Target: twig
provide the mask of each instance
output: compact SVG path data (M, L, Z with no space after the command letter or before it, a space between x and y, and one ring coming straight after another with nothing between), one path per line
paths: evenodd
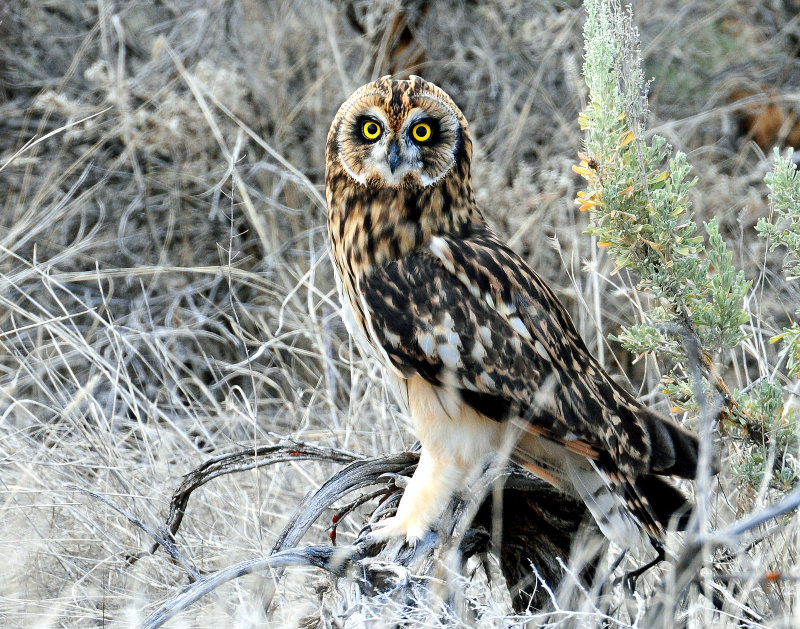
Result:
M274 545L273 552L279 552L286 549L295 547L305 533L318 519L324 510L336 501L356 490L371 485L377 484L382 476L413 471L418 460L418 455L410 452L403 452L360 461L355 461L335 474L324 483L317 492L303 500Z
M781 516L795 509L800 507L800 485L778 502L759 511L737 521L725 529L710 534L705 541L716 546L720 546L734 542L746 532L770 520Z
M350 546L344 547L322 546L311 546L304 549L288 549L268 556L245 561L231 565L203 578L188 586L160 607L143 622L142 629L156 629L201 598L226 582L256 572L266 572L293 566L312 566L324 569L336 575L341 575L354 560L363 557L364 547Z
M259 446L212 458L185 475L178 489L174 492L165 526L173 540L181 523L192 492L212 480L220 476L282 462L306 460L325 460L341 463L348 463L364 456L338 449L319 446L286 438L280 444ZM150 553L155 552L160 544L156 544L150 549Z
M363 495L352 501L343 508L337 511L333 518L329 531L329 536L332 543L336 545L336 536L338 527L345 517L361 506L370 501L381 496L386 496L388 492L387 488L382 488Z
M198 570L185 559L175 545L167 531L162 528L160 533L147 525L141 520L126 510L111 501L105 497L93 491L73 484L65 484L68 489L79 491L99 500L119 513L129 521L156 541L156 547L161 546L168 552L170 556L182 566L188 573L190 580L197 581L203 577Z

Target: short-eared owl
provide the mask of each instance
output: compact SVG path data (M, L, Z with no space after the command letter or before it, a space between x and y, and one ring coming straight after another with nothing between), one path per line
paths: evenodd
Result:
M488 227L477 206L470 182L472 144L465 116L443 90L414 75L409 80L393 81L388 76L359 88L338 110L327 137L326 182L329 236L345 323L365 354L375 356L385 368L389 384L411 418L422 448L419 465L404 493L396 514L372 533L382 539L400 535L413 542L433 527L445 506L483 456L513 438L512 459L536 475L583 500L606 536L626 547L645 533L654 541L661 539L672 515L685 522L688 502L663 476L695 477L699 442L689 432L643 406L607 374L585 346L564 307L546 283Z

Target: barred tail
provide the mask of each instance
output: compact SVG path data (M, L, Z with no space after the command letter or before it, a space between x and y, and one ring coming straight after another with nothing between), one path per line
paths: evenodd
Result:
M625 496L624 487L598 468L593 461L572 455L566 455L566 471L575 491L586 505L604 536L611 541L623 548L642 548L645 541L642 531L641 520L630 508Z

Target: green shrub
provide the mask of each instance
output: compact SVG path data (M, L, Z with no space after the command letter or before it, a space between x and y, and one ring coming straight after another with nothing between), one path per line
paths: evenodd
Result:
M704 225L706 236L698 232L688 195L695 183L685 153L673 151L662 136L646 134L647 103L646 86L643 80L637 30L632 25L630 12L623 11L617 2L586 1L585 50L584 73L589 90L589 102L579 121L587 135L581 163L573 169L587 180L587 190L578 193L577 205L591 216L588 232L597 238L597 245L607 250L619 269L630 269L638 278L638 289L653 297L641 323L623 327L619 334L611 336L636 355L652 351L672 362L665 389L679 408L690 408L687 346L697 346L707 379L729 400L727 388L713 371L711 356L735 347L746 337L741 326L750 319L742 304L750 285L742 272L735 269L715 218Z

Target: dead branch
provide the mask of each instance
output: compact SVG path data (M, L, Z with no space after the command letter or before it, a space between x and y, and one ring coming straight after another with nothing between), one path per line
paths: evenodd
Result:
M355 454L291 440L279 444L215 457L186 475L173 497L165 528L174 534L177 530L193 490L216 477L282 461L319 459L350 463L330 477L318 490L303 500L277 539L269 556L238 563L197 580L161 606L143 623L148 629L157 627L223 583L247 574L268 572L278 579L286 567L304 565L320 568L336 578L346 575L357 583L366 596L389 592L400 601L420 600L428 586L435 563L432 559L436 547L441 556L448 546L432 534L415 547L367 547L361 537L351 546L315 545L300 549L296 548L304 535L335 503L360 490L370 489L355 499L354 504L384 497L372 515L372 522L391 511L391 496L400 496L402 484L397 479L412 475L419 458L416 452L403 452L367 459ZM513 466L501 468L502 497L489 496L472 512L464 507L469 502L455 500L441 527L451 535L464 515L471 516L458 548L462 565L470 557L483 555L492 550L492 539L502 540L499 555L501 570L511 590L516 609L544 608L549 600L548 589L536 585L543 579L555 587L561 580L573 541L586 513L584 504L562 494L546 483ZM352 509L349 505L339 512L346 513ZM502 513L496 513L497 505L502 505Z
M280 578L286 568L300 566L317 567L336 581L343 578L357 585L362 597L377 597L411 609L426 596L432 582L441 582L442 569L460 574L469 558L495 553L517 612L551 608L554 592L565 577L565 568L576 540L583 526L586 514L583 503L562 494L548 484L511 465L488 468L478 484L503 488L499 494L454 500L439 526L443 536L432 532L413 548L405 544L369 546L363 533L352 545L319 544L296 548L306 533L328 511L351 494L358 495L339 514L354 512L353 506L380 499L370 518L370 524L390 513L402 492L402 478L412 475L418 462L417 452L401 452L372 458L284 438L281 443L212 458L185 476L174 496L165 526L154 528L92 491L76 488L111 506L152 538L186 569L192 582L153 612L142 627L155 629L226 582L254 572ZM192 491L215 477L278 462L304 459L348 462L317 490L304 498L278 537L270 554L231 565L203 576L181 555L173 540ZM714 534L691 535L668 580L680 598L703 564L698 558L709 556L709 548L736 543L745 532L800 506L800 490L795 490L781 501ZM648 613L648 621L657 624L675 616L657 597ZM590 559L577 577L580 582L593 583L595 565Z
M171 499L169 514L164 525L173 539L181 524L190 496L194 491L208 482L220 476L244 471L281 462L307 460L326 460L339 463L347 463L364 457L358 454L339 449L320 446L283 437L279 444L259 446L211 458L184 476L183 480ZM154 553L161 544L157 542L151 548L149 552Z
M174 560L185 569L191 582L201 578L200 572L190 562L186 560L177 548L171 537L163 527L156 529L149 526L131 513L100 494L89 489L72 484L66 484L67 488L82 492L102 502L120 514L155 541L155 547L162 546ZM130 564L137 560L137 556L129 558Z
M363 549L352 546L346 548L313 546L302 549L289 549L263 557L253 559L231 565L196 581L174 596L146 619L142 625L142 629L156 629L203 596L211 592L221 585L231 580L253 573L263 573L292 566L312 566L324 569L334 574L340 574L343 568L359 557Z

